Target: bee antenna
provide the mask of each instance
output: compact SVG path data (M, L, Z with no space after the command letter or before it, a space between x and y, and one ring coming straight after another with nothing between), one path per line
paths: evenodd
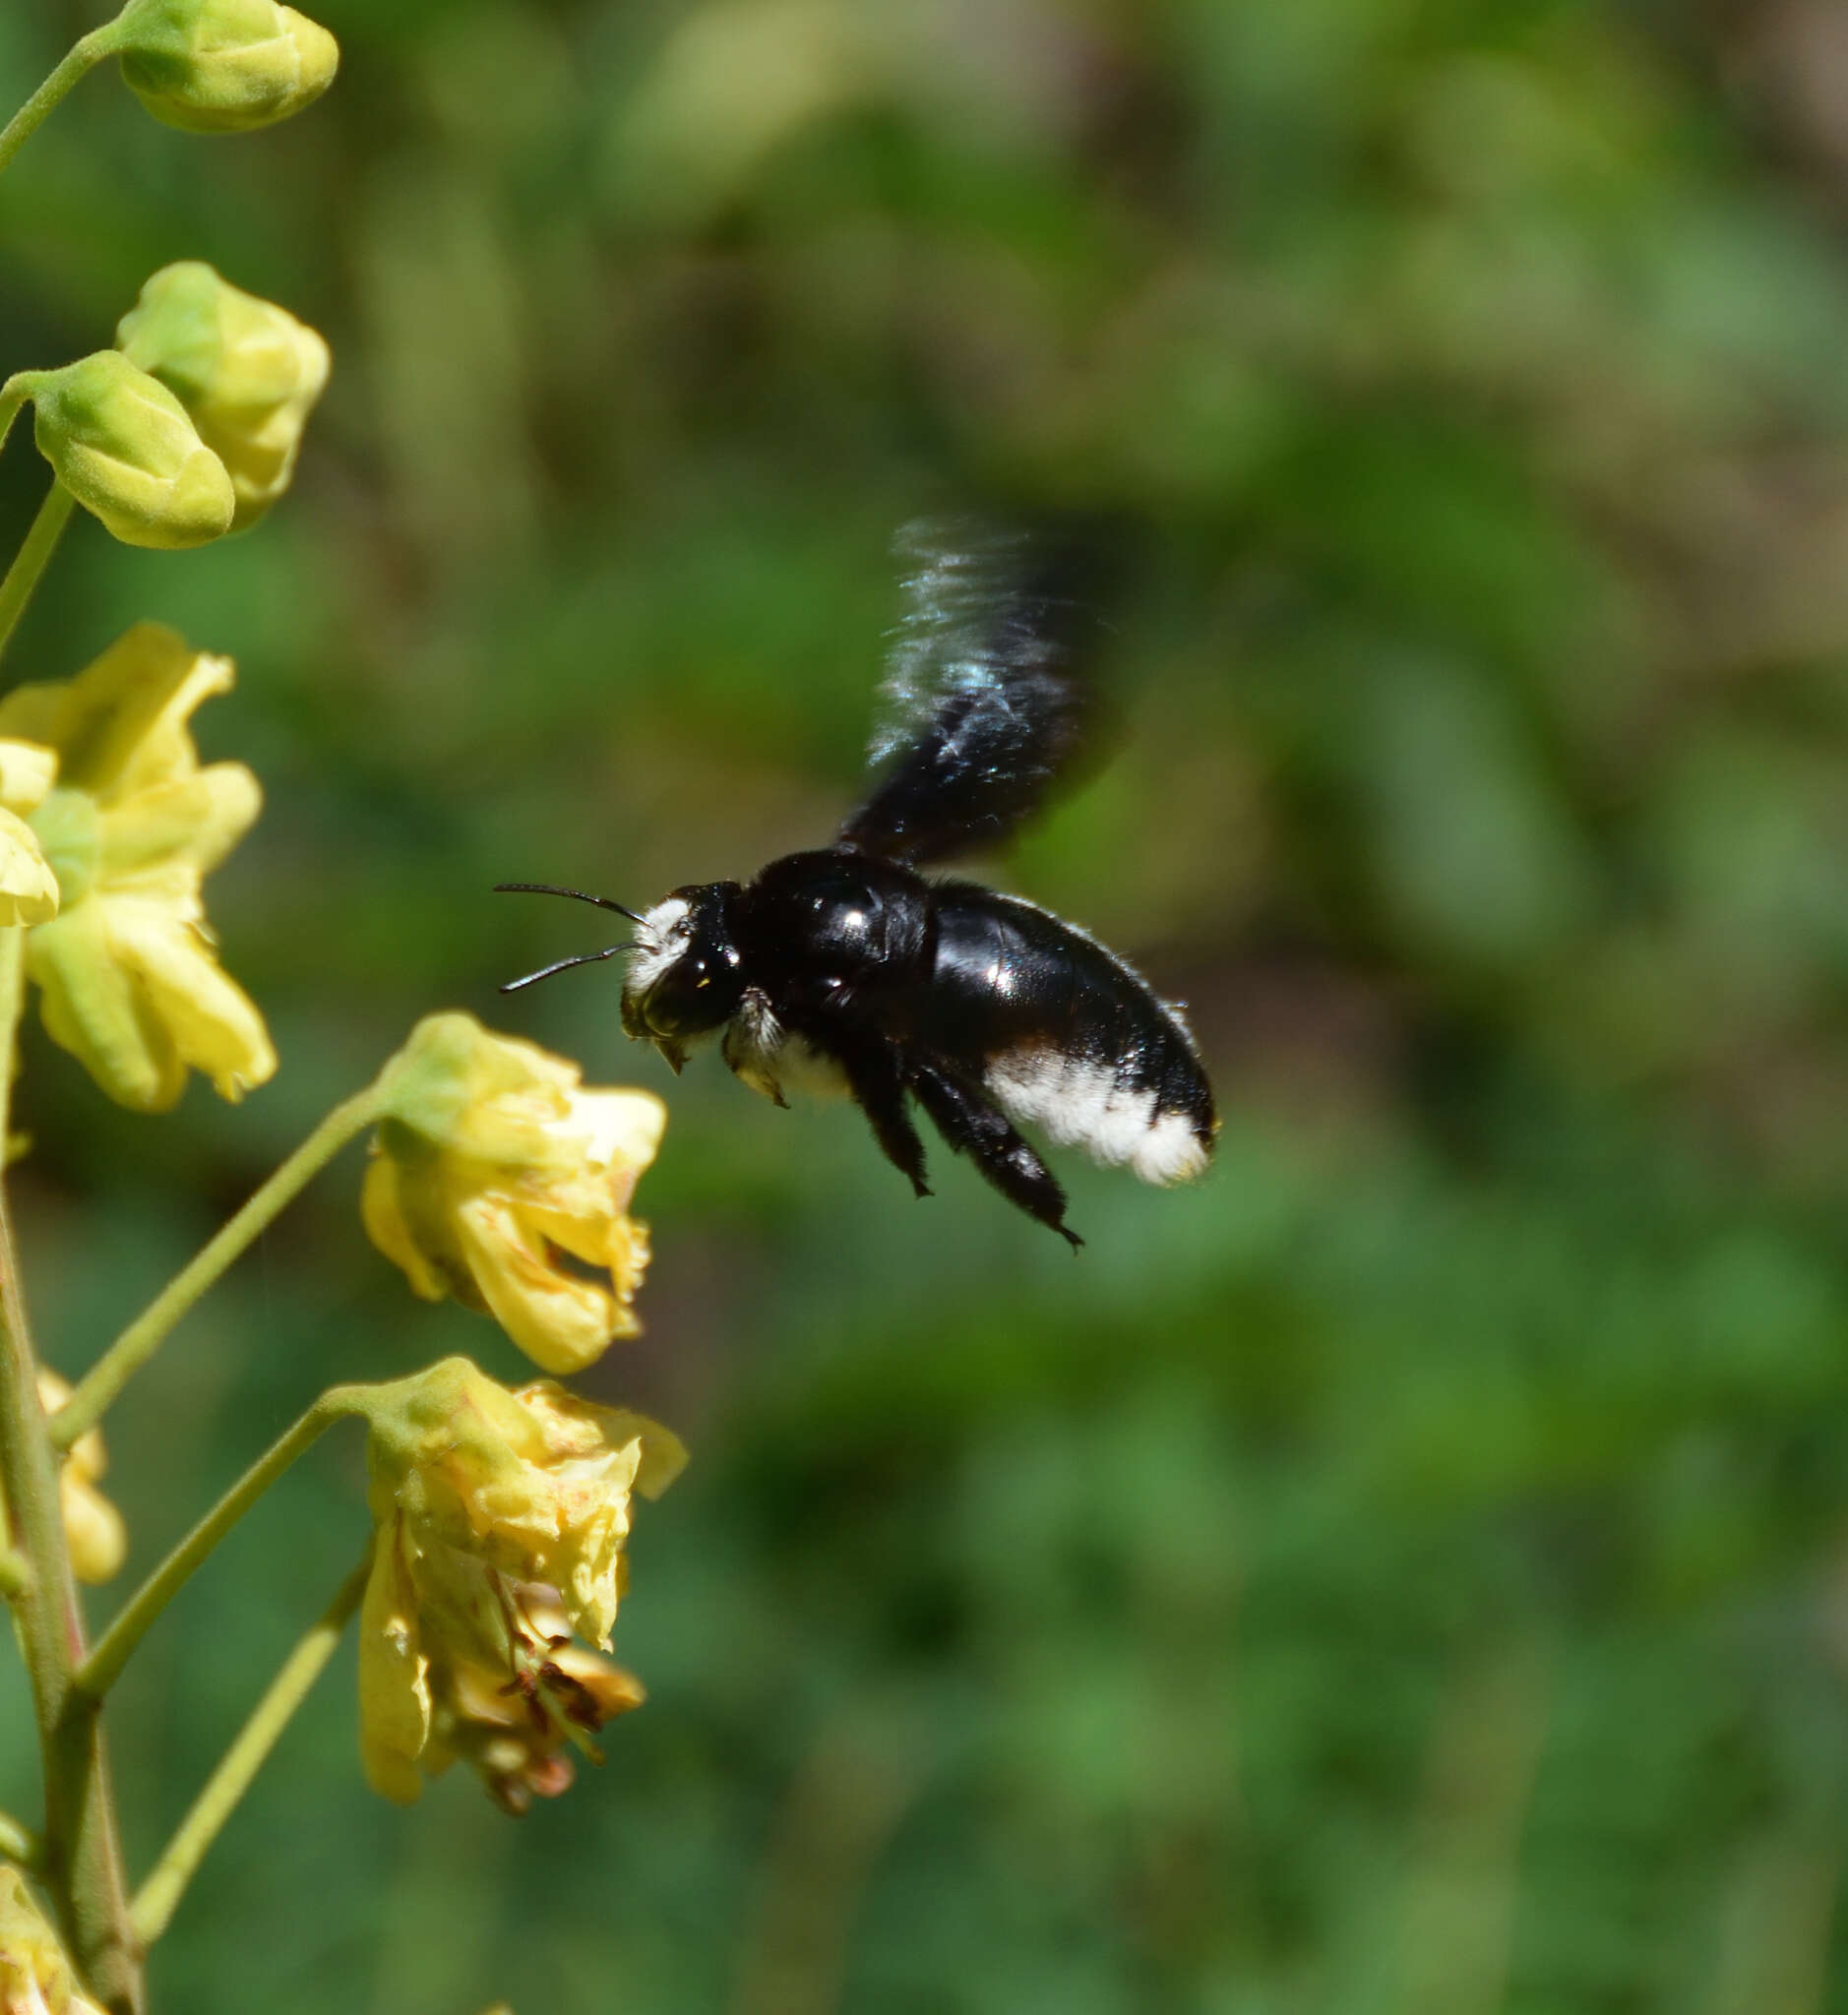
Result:
M604 960L618 953L634 948L632 942L625 942L594 952L568 957L501 986L498 990L505 995L513 993L569 968Z
M645 920L634 911L611 899L579 890L556 885L525 883L494 885L494 892L540 892L572 898L613 911L634 922L640 923Z

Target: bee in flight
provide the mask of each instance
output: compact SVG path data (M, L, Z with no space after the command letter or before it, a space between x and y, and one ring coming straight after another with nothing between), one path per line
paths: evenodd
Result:
M752 880L680 886L643 914L581 891L523 882L501 889L571 895L631 918L634 940L557 962L501 989L508 993L568 967L631 953L620 1012L627 1035L652 1044L677 1073L692 1044L722 1030L721 1056L742 1081L781 1107L789 1089L843 1090L864 1112L881 1150L925 1196L925 1155L907 1100L1011 1201L1078 1247L1061 1187L1015 1122L1162 1186L1202 1172L1218 1130L1211 1088L1180 1008L1161 1000L1129 964L1081 931L1029 902L963 880L927 880L918 870L1007 837L1081 756L1098 707L1085 666L1101 626L1082 604L1062 591L1072 556L1043 552L1030 535L970 537L963 526L923 523L899 534L907 607L888 662L887 721L871 747L876 780L832 846L774 859Z

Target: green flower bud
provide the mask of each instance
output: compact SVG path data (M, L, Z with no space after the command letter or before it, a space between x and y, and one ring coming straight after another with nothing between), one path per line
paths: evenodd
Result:
M289 486L305 421L326 384L331 356L324 338L280 308L230 285L204 262L187 261L164 268L147 280L136 306L118 324L116 342L132 363L152 374L179 397L207 447L224 463L236 494L234 531L249 528Z
M221 461L205 446L177 397L115 350L100 351L55 371L25 373L12 382L33 400L35 442L65 486L125 544L179 550L220 537L231 525L235 504L232 482Z
M122 76L153 116L173 127L196 133L248 132L290 116L312 102L331 84L339 64L339 47L329 31L277 0L131 0L118 20Z

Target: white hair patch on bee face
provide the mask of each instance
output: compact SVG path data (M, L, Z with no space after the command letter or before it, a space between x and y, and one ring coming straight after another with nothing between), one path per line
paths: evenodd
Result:
M1187 1113L1162 1110L1156 1092L1122 1084L1115 1066L1090 1062L1044 1047L1022 1046L992 1059L985 1074L985 1086L1013 1119L1040 1127L1057 1145L1082 1145L1101 1166L1127 1166L1144 1182L1163 1187L1200 1175L1206 1165L1207 1152Z
M647 993L672 966L687 949L691 935L687 925L689 906L685 898L668 897L645 913L638 924L636 944L628 965L628 991L639 996Z

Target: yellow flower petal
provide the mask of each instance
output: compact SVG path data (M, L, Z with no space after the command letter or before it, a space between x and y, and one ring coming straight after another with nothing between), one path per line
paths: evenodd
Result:
M542 1369L563 1375L593 1363L614 1338L618 1325L616 1305L610 1293L556 1266L545 1250L543 1240L528 1230L511 1199L485 1191L462 1200L455 1209L454 1221L462 1259L492 1313L517 1345Z
M100 873L109 883L122 883L154 865L177 864L191 870L195 891L200 878L217 865L243 837L262 810L262 790L255 776L243 763L221 763L143 788L105 811L100 822Z
M219 1095L232 1103L275 1073L277 1059L261 1014L240 988L221 970L198 927L175 922L157 906L127 897L107 895L91 899L106 913L108 944L115 959L138 980L149 1013L166 1027L182 1064L207 1074Z
M361 1209L363 1227L376 1248L404 1271L415 1294L431 1302L442 1301L450 1290L448 1280L427 1260L412 1234L404 1212L399 1164L393 1157L381 1153L376 1141L362 1181Z
M50 921L59 911L59 891L57 880L31 828L14 813L0 806L0 926L34 925Z
M195 771L198 764L187 722L204 699L230 689L235 674L231 660L193 650L176 633L157 624L138 623L72 681L23 686L0 700L0 735L49 744L61 754L63 785L85 791L106 807L132 791Z
M67 1467L60 1480L60 1505L73 1569L78 1579L94 1586L107 1581L119 1571L127 1555L127 1534L121 1515L112 1502Z
M36 809L54 785L58 769L58 758L55 750L30 741L0 739L0 805L24 818Z
M400 1804L416 1801L423 1782L417 1764L429 1738L432 1711L428 1661L421 1648L416 1597L401 1551L401 1536L395 1522L379 1529L361 1612L358 1674L360 1706L359 1725L362 1765L369 1784L380 1795Z
M145 992L114 956L101 904L87 899L33 930L27 941L27 971L41 990L41 1013L51 1040L78 1058L107 1095L118 1103L145 1112L165 1111L176 1103L185 1085L185 1069L172 1033L151 1014Z

